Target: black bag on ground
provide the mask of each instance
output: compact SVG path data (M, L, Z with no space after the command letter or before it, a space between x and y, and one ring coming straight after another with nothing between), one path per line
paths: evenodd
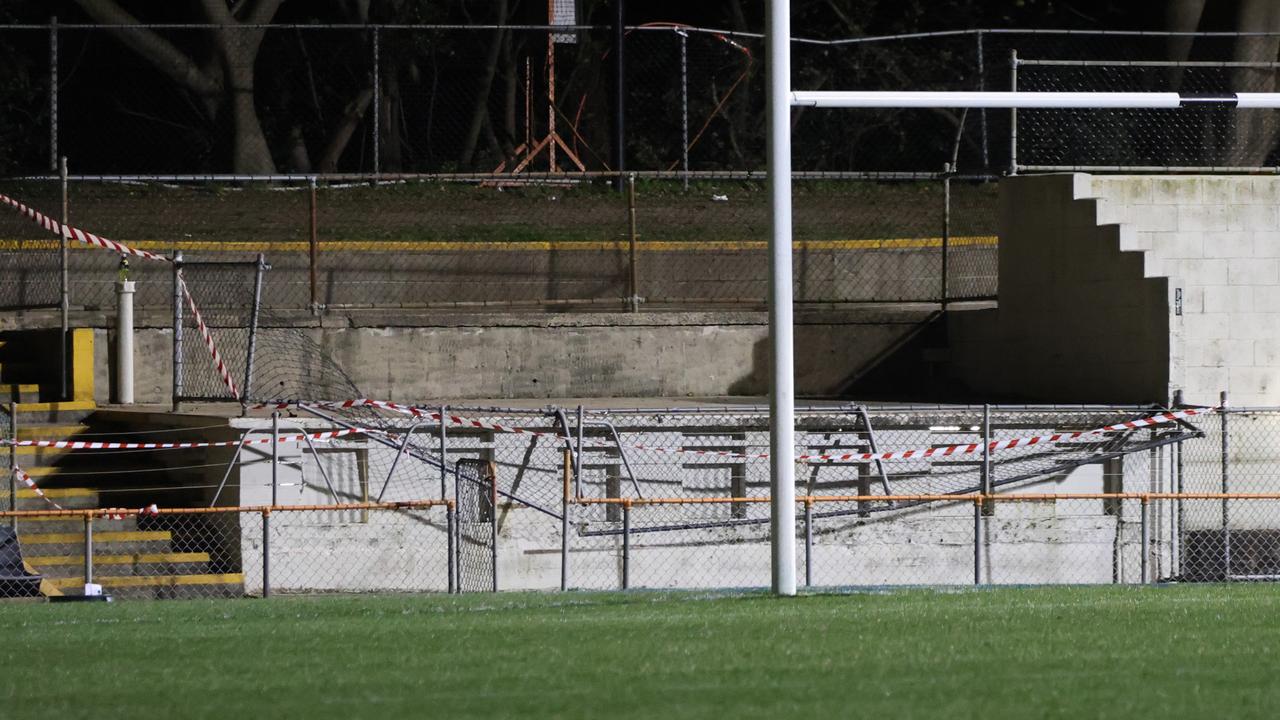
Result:
M34 597L40 595L41 576L28 573L22 559L21 547L15 532L12 528L0 525L0 598L11 597Z

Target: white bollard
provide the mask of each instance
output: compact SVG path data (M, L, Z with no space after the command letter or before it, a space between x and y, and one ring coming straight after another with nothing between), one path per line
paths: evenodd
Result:
M121 279L117 284L118 309L117 316L117 399L120 404L134 404L134 342L133 297L135 290L135 282Z

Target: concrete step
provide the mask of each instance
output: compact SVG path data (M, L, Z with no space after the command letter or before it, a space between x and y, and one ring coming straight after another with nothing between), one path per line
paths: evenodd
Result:
M44 533L82 533L84 525L83 519L78 517L50 516L41 516L37 517L25 517L18 520L19 532ZM138 529L136 517L127 517L121 520L95 518L93 524L95 534L102 532L117 532L134 531Z
M97 409L96 403L91 400L72 400L74 401L52 402L20 403L15 407L18 417L18 424L20 428L24 425L36 423L72 423L82 421Z
M142 553L168 551L172 537L170 531L120 531L116 532L94 532L95 553L98 549L105 554ZM24 533L20 525L18 539L26 554L45 556L61 554L65 552L69 554L83 547L84 537L82 532L50 533Z
M56 502L65 509L82 509L98 507L98 494L96 490L85 488L55 488L43 489L45 497ZM41 498L34 490L27 488L20 488L17 493L17 510L49 510L54 508L46 500Z
M82 434L89 430L88 426L82 423L37 423L18 427L17 440L54 440L73 439L78 435Z
M104 592L119 598L158 598L227 597L243 596L243 573L221 574L160 575L142 576L95 576L95 582L103 586ZM74 594L84 585L83 576L71 576L46 581L54 589Z
M116 555L94 555L94 577L153 576L190 575L207 573L210 556L206 553L137 553ZM51 580L71 577L82 576L84 561L83 555L55 555L51 556L29 556L25 559L38 573Z
M6 383L0 385L0 401L22 403L40 402L40 388L39 384L31 383Z

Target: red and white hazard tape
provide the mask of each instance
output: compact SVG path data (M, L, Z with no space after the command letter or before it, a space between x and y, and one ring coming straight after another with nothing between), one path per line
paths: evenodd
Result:
M205 345L211 356L214 367L231 393L233 398L240 399L240 393L233 378L216 346L209 329L200 312L180 272L176 276L178 284L195 320Z
M42 489L37 486L33 479L18 466L14 465L11 470L17 480L21 482L33 491L36 495L44 500L55 508L60 510L65 509L47 496Z
M241 441L179 442L116 442L57 440L0 440L0 445L22 447L58 448L72 450L173 450L218 447L228 447L240 445ZM323 441L354 434L367 434L381 431L362 428L353 428L314 433L279 436L278 443L285 444L303 442L308 439L315 441ZM249 440L244 440L243 445L268 445L274 441L271 437Z
M554 432L538 431L452 415L442 417L440 413L420 408L382 401L359 399L333 403L297 403L301 407L340 408L368 407L391 410L416 417L440 421L445 420L455 425L506 433L550 438L559 441L572 441L576 439ZM1074 440L1082 437L1158 425L1189 417L1214 413L1217 408L1203 408L1161 413L1146 418L1114 424L1092 430L999 440L988 443L991 452L1048 443ZM803 454L796 457L796 461L805 463L822 462L903 460L973 454L982 452L982 442L921 449L899 450L883 452L831 454ZM769 453L742 453L724 450L700 450L696 448L664 448L635 444L627 448L666 454L723 457L760 460L770 458ZM612 443L583 439L593 446L612 447ZM269 407L284 408L291 404L281 403Z
M0 202L13 208L53 234L77 240L82 243L107 249L117 253L131 255L157 261L170 262L169 258L153 253L136 249L69 225L64 225L50 217L8 196L0 194Z
M101 518L115 520L124 520L132 515L145 516L155 516L159 515L159 509L155 503L139 509L134 513L128 515L121 513L108 513L101 515Z

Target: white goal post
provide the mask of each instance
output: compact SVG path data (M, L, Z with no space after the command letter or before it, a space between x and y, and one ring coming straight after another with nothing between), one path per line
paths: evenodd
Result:
M1207 105L1239 108L1280 109L1280 93L1225 93L1204 95L1163 92L942 92L911 91L792 91L790 84L790 0L769 0L768 24L766 29L768 92L768 177L771 211L769 322L772 362L770 381L771 561L772 591L779 596L796 594L796 537L794 415L791 141L790 111L792 107L840 108L1077 108L1170 109Z

